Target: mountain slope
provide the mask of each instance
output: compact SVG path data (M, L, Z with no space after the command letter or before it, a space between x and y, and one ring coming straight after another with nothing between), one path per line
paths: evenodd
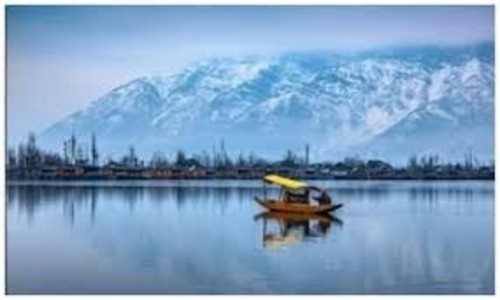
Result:
M42 135L45 141L60 141L72 133L88 136L92 131L97 133L103 147L110 152L134 142L140 151L149 152L155 148L170 151L181 148L191 151L209 150L223 138L233 153L254 151L264 156L275 157L288 149L301 150L306 142L310 143L317 160L334 156L376 154L391 159L402 159L416 152L435 151L445 155L462 155L467 147L481 147L481 155L494 157L491 145L493 128L493 45L487 43L459 48L418 48L396 49L363 53L351 56L328 53L294 53L272 58L219 59L203 61L170 77L143 77L115 89L92 103L86 108L51 126ZM441 131L445 134L452 133L447 144L435 139L422 139ZM461 142L465 136L473 135L480 141L471 145Z
M433 84L429 90L429 102L421 106L395 125L375 138L366 146L378 155L388 157L396 157L401 153L439 154L443 158L449 157L462 158L469 150L482 159L493 158L494 148L494 121L493 66L481 62L474 57L463 65L444 68L433 74Z

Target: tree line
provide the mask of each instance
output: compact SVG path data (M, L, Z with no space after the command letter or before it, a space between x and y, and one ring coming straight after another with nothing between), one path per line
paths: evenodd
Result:
M64 141L62 154L57 152L44 150L38 147L35 134L30 132L26 142L22 142L16 147L10 147L7 152L7 167L8 177L23 177L23 174L31 174L36 170L47 168L64 168L103 169L110 168L160 170L165 169L171 169L190 170L184 173L188 175L191 170L213 170L217 171L247 169L253 177L257 177L268 171L278 171L301 177L327 177L361 179L394 178L410 179L445 178L458 179L462 178L473 179L494 179L494 160L486 164L479 162L470 149L464 156L463 161L451 162L446 162L437 155L414 155L410 157L405 167L394 167L390 163L376 159L366 160L349 157L339 161L328 161L312 163L309 160L309 144L305 145L304 154L300 155L290 150L286 150L281 159L272 161L259 157L252 153L246 155L240 154L236 157L231 157L226 150L224 140L219 147L213 147L211 152L204 151L190 155L180 149L169 159L165 153L160 151L155 151L149 159L143 159L138 156L133 145L119 158L108 157L104 159L99 151L95 134L90 135L90 144L81 143L74 134ZM226 173L226 177L236 173ZM8 176L16 173L18 176Z

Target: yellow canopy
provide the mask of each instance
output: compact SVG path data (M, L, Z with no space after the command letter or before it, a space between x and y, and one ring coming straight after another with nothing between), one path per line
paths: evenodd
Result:
M295 190L308 187L309 186L305 183L300 181L294 180L284 177L278 175L272 174L273 175L268 175L263 178L267 182L279 185L286 188Z

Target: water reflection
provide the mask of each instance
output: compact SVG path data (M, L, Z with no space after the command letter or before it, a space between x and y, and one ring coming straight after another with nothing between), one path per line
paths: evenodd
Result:
M260 185L236 186L232 184L208 184L201 188L193 184L180 182L176 185L143 185L137 184L117 186L110 184L102 185L90 183L82 184L63 183L50 185L38 184L8 184L7 189L7 207L17 206L18 211L26 215L28 222L32 222L39 210L45 206L61 204L63 216L73 225L79 211L88 211L92 223L96 221L99 202L117 200L124 202L132 214L139 202L146 201L161 203L165 201L175 201L175 205L181 211L188 201L190 206L200 203L212 202L223 214L229 201L247 202L251 195L260 192ZM488 199L493 196L493 189L489 186L480 182L476 183L456 184L452 182L411 183L403 182L363 182L356 184L341 182L335 182L332 188L332 182L320 182L331 192L333 197L342 202L346 199L360 201L366 200L380 202L400 194L412 201L425 202L432 204L441 201L452 201L463 204L481 199Z
M441 200L463 200L470 201L487 198L493 195L494 191L490 182L486 181L474 181L469 181L407 181L403 181L399 182L395 181L362 181L357 184L350 182L336 182L334 186L328 189L333 195L342 198L355 198L359 200L382 201L390 197L395 194L409 194L411 200L434 202ZM321 184L328 184L328 182L321 182Z
M338 226L342 226L343 222L335 216L328 214L319 215L313 214L300 214L273 212L269 211L256 215L253 220L259 221L262 220L262 244L264 248L287 246L302 242L308 242L313 241L319 238L325 238L331 231L332 223Z
M239 188L232 186L225 187L221 186L210 186L203 188L182 185L176 186L107 186L91 185L81 186L62 183L62 185L38 185L22 184L7 185L7 201L8 207L15 207L20 212L26 215L28 222L32 222L39 211L50 205L61 206L63 216L73 223L78 212L89 211L92 223L96 220L99 202L103 201L110 202L116 200L126 204L130 212L134 211L139 202L148 201L160 203L166 201L174 201L178 209L182 210L186 204L193 205L201 203L214 203L223 213L230 199L240 202L248 200L250 195L255 194L256 188Z
M334 181L315 183L327 187L336 201L345 203L345 207L329 217L316 218L272 213L257 214L262 210L252 199L261 191L261 183L249 181L233 182L200 181L194 182L112 182L9 184L7 188L7 281L9 293L299 293L386 293L494 293L494 187L492 182L344 182ZM268 251L276 247L285 251Z

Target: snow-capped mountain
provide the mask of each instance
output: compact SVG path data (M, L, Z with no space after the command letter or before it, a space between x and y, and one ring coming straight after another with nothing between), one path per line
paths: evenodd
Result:
M42 139L60 142L73 132L84 137L95 131L104 149L124 149L129 144L135 144L140 151L185 149L189 151L209 150L223 138L233 154L254 152L269 157L280 155L287 149L300 150L309 142L317 159L356 154L378 156L388 159L406 159L411 155L426 152L460 157L470 149L483 159L493 158L494 102L494 74L493 43L482 43L474 46L449 48L426 47L372 51L349 56L332 53L295 53L269 58L258 57L205 60L174 75L143 77L116 88L81 110L58 122L43 132Z

